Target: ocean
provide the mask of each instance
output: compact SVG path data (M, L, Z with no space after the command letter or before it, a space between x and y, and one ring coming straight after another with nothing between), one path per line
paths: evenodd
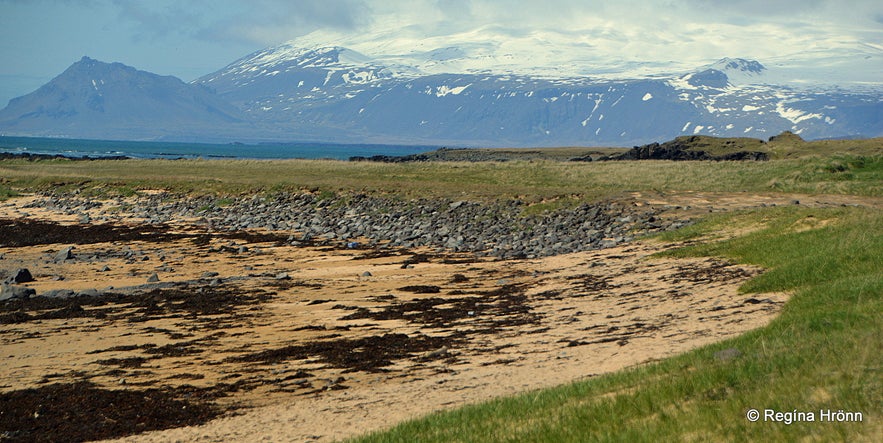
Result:
M225 159L331 159L346 160L353 156L367 157L377 155L400 156L430 151L438 148L433 146L382 145L378 144L334 144L293 142L289 143L226 144L140 141L120 141L0 136L0 152L54 155L61 155L69 157L101 157L122 156L136 158L153 158L176 159L182 158Z

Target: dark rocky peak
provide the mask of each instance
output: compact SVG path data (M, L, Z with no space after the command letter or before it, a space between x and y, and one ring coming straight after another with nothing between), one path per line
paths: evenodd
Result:
M726 88L729 84L729 79L726 73L715 69L706 69L706 70L690 75L687 80L690 85L696 87L708 87L721 89Z
M732 59L730 58L723 58L714 64L712 67L719 70L726 71L737 71L748 74L761 74L768 69L758 61L739 58Z

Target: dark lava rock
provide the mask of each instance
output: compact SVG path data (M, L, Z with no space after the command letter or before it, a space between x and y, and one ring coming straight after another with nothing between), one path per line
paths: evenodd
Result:
M25 287L23 286L9 285L4 284L0 290L0 301L4 301L12 299L27 299L36 294L36 292L34 289Z
M674 140L663 143L653 143L641 146L636 146L630 150L619 155L602 157L597 160L658 160L691 161L702 160L727 161L740 161L744 160L765 161L770 159L766 153L757 151L740 151L716 156L696 147L701 143L701 138L696 136L679 137Z
M73 290L67 289L56 289L54 290L50 290L46 291L41 294L42 297L53 298L58 298L62 299L67 298L72 298L78 295Z
M25 268L22 268L15 271L11 277L6 281L11 284L14 283L24 283L31 282L35 280L29 270Z
M102 295L101 292L96 289L92 288L94 289L85 289L77 293L77 296L86 297L98 297Z
M400 291L410 292L418 294L422 294L439 293L441 289L440 287L432 285L413 285L399 288Z

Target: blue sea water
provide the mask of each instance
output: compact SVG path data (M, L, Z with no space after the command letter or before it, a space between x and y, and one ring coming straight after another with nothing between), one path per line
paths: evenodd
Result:
M136 158L164 158L168 159L191 158L217 159L222 158L251 159L334 159L345 160L353 156L367 157L377 155L401 156L434 150L433 146L418 146L363 144L285 143L248 144L222 144L171 142L94 140L0 136L0 152L56 155L60 154L69 157L98 157L121 156Z

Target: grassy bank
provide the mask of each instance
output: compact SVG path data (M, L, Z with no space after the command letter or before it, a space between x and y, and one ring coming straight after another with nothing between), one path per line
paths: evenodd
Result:
M581 163L548 161L519 161L499 163L460 163L456 162L395 164L360 162L289 160L278 161L226 160L140 160L76 162L61 160L30 162L19 160L0 161L0 176L6 180L5 186L23 191L77 189L89 195L103 196L130 195L138 190L161 188L184 193L238 194L256 192L269 193L313 189L330 192L394 193L407 197L473 198L477 199L522 198L541 200L553 197L570 196L593 199L615 196L626 191L676 191L828 193L873 196L883 195L883 182L874 179L883 175L883 156L841 155L821 158L815 157L765 162L682 162L660 161Z
M878 211L853 208L832 210L774 208L720 217L663 237L666 241L698 238L732 226L753 226L756 231L731 240L707 242L676 251L672 255L713 255L765 266L770 271L748 282L743 289L750 292L795 291L780 317L770 325L740 337L654 364L591 380L433 415L357 440L363 442L534 441L539 442L638 441L881 441L883 409L883 316L883 218ZM763 417L764 410L814 412L816 422L767 422ZM820 422L820 410L862 412L862 423ZM715 352L732 348L740 353L733 359L715 358ZM762 411L759 422L747 421L746 413L751 407Z

